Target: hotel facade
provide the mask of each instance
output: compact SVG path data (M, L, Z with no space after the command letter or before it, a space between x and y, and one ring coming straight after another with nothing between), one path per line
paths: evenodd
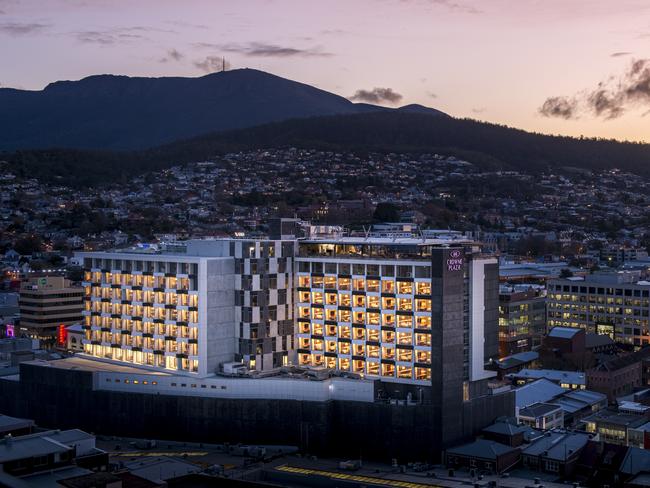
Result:
M292 364L316 370L327 369L391 384L456 390L466 399L485 389L477 386L494 375L483 366L498 355L498 266L496 258L482 255L472 241L456 238L382 237L346 237L298 239L287 229L276 232L277 239L256 241L241 239L195 240L155 248L110 252L79 253L85 267L84 327L83 349L87 356L164 371L206 377L219 372L223 365L233 362L242 363L250 370L264 371ZM423 395L416 387L412 394Z

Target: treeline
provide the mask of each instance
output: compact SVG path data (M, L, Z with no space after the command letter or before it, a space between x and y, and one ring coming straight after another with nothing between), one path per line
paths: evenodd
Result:
M468 119L458 119L413 113L378 112L362 114L321 117L280 122L247 129L210 134L146 150L122 152L59 149L24 151L1 155L19 175L36 177L47 182L60 182L74 186L126 181L134 175L162 169L176 164L209 159L228 152L261 149L293 147L340 151L371 152L439 153L464 159L486 169L518 170L524 172L537 172L551 168L574 168L596 170L615 168L643 175L650 175L650 144L544 135Z

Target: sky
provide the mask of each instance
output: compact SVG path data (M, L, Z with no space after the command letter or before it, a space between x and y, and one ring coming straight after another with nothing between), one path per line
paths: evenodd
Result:
M0 0L0 86L37 90L56 80L77 80L90 75L107 73L134 76L200 76L221 68L220 58L225 57L231 69L251 67L315 86L351 99L395 106L413 103L434 107L457 117L468 117L538 132L650 142L650 0L186 0Z

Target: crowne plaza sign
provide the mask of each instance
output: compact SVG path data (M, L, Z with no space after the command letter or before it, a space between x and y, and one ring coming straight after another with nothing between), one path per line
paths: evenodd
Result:
M450 251L448 258L446 262L448 271L461 271L463 264L463 259L462 250L455 249Z

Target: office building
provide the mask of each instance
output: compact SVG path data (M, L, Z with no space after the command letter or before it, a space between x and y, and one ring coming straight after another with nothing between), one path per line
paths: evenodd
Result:
M83 289L71 286L70 281L60 276L28 278L21 283L19 303L20 309L20 325L16 335L23 335L40 340L42 345L46 347L54 346L59 340L62 333L67 325L77 323L82 319L81 315L83 294Z
M501 285L499 295L499 354L501 358L522 352L530 351L539 347L546 331L546 297L545 290L540 286L531 287Z
M650 281L641 281L639 272L618 272L614 273L596 273L583 277L550 280L548 286L548 327L556 326L585 328L587 332L608 335L617 342L637 346L648 345L650 340L649 320L650 312Z

